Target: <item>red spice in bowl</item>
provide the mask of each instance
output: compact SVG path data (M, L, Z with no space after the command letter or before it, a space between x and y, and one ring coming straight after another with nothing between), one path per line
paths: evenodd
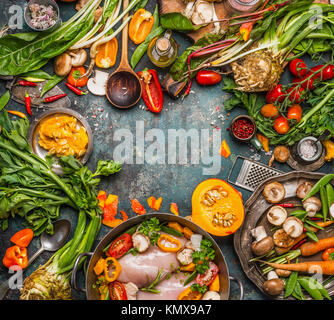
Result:
M256 127L254 122L250 117L246 116L237 116L232 122L230 131L237 140L246 141L250 140L254 135L256 130Z

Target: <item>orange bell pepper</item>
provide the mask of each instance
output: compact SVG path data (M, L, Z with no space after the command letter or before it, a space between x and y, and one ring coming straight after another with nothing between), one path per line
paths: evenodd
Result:
M150 208L151 208L155 211L159 211L162 203L162 197L160 197L157 199L153 196L152 196L147 199L147 202Z
M171 213L175 214L175 215L179 216L179 212L178 207L176 203L171 203L170 209Z
M222 144L221 145L220 151L220 155L226 158L228 158L231 154L230 148L229 147L226 141L227 140L223 140Z
M124 221L120 219L116 219L114 218L111 220L107 220L103 219L102 222L105 225L111 228L114 228L121 224Z
M251 31L252 31L254 24L254 22L250 22L242 24L239 30L240 33L243 38L244 41L247 41L249 39Z
M27 248L33 238L33 230L28 228L24 229L23 229L14 234L9 240L20 247Z
M180 250L181 246L181 242L177 239L173 237L166 234L162 234L159 239L157 243L159 248L163 251L166 252L176 252Z
M175 222L170 222L168 223L168 227L170 227L170 228L175 230L181 233L183 233L183 228L179 223Z
M98 196L97 194L97 198L99 202L99 206L102 210L102 212L105 206L105 203L107 199L107 195L105 191L99 191Z
M3 265L8 268L16 268L18 267L23 269L27 267L28 263L28 259L27 250L26 248L20 247L18 245L14 245L14 246L8 248L3 259Z
M120 212L122 216L123 221L127 221L128 220L128 216L125 211L121 210Z
M115 281L118 277L122 269L122 268L119 262L113 257L107 257L109 258L105 259L104 272L105 279L109 282L111 282Z
M178 299L179 300L200 300L202 296L202 294L197 291L193 291L190 286L184 290L184 291L179 294Z
M136 44L139 44L143 42L149 34L150 33L154 23L154 18L150 12L142 8L138 10L137 10L133 16L130 22L129 27L129 36L132 41Z
M105 268L105 259L101 258L100 258L96 264L93 269L96 275L99 275L103 273Z
M184 227L182 233L183 231L184 236L188 239L190 239L193 234L192 229L191 231L188 227Z
M193 272L195 269L195 265L192 261L190 264L184 266L180 266L180 271L191 272Z
M257 134L257 138L261 143L265 152L269 152L269 139L264 136L260 134Z
M105 200L105 205L103 209L103 219L107 221L113 220L117 214L118 202L118 196L114 195L108 195L106 202Z
M210 283L209 290L212 291L219 292L220 288L219 276L218 273L211 284Z
M131 207L133 211L137 214L141 215L146 214L146 211L143 205L141 205L139 201L136 199L131 199Z
M97 53L95 58L95 62L98 68L110 68L115 65L117 56L118 46L118 42L116 38L113 38L113 39L97 47Z

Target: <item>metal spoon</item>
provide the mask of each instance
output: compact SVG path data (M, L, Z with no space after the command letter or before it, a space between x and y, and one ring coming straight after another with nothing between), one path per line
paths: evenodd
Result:
M28 267L43 251L56 251L62 247L65 243L67 239L70 232L71 226L70 220L62 219L57 221L53 224L54 226L54 232L51 236L45 232L43 232L40 239L41 245L40 249L28 260ZM9 288L7 280L6 282L0 285L0 301L4 298Z

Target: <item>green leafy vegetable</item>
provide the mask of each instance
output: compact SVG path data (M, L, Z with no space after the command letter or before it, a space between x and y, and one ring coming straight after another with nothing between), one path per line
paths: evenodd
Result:
M153 246L157 245L157 243L160 237L159 231L161 230L160 221L156 218L155 217L145 221L139 226L138 231L139 232L149 237L150 239L150 241Z
M42 89L40 96L42 97L49 91L54 87L65 78L62 76L54 75L46 82Z
M175 30L181 32L188 32L195 31L201 28L203 26L197 26L193 25L191 21L186 17L182 14L177 12L173 12L169 13L163 14L160 17L161 25L163 28L171 30Z
M192 257L193 257L193 261L195 264L195 269L198 273L203 274L208 270L210 266L209 265L210 261L214 260L215 256L215 252L213 248L212 247L212 243L211 241L207 239L203 239L201 242L201 249L202 250L193 252Z
M2 97L1 95L0 102L0 111L6 106L10 99L10 92L8 89L5 94Z

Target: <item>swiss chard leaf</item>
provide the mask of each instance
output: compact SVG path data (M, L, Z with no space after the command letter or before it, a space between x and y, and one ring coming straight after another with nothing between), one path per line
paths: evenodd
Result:
M160 17L161 26L166 29L173 30L181 32L190 32L195 31L202 27L203 26L197 26L192 24L192 23L187 17L180 13L176 12L169 12L171 13L162 14Z

